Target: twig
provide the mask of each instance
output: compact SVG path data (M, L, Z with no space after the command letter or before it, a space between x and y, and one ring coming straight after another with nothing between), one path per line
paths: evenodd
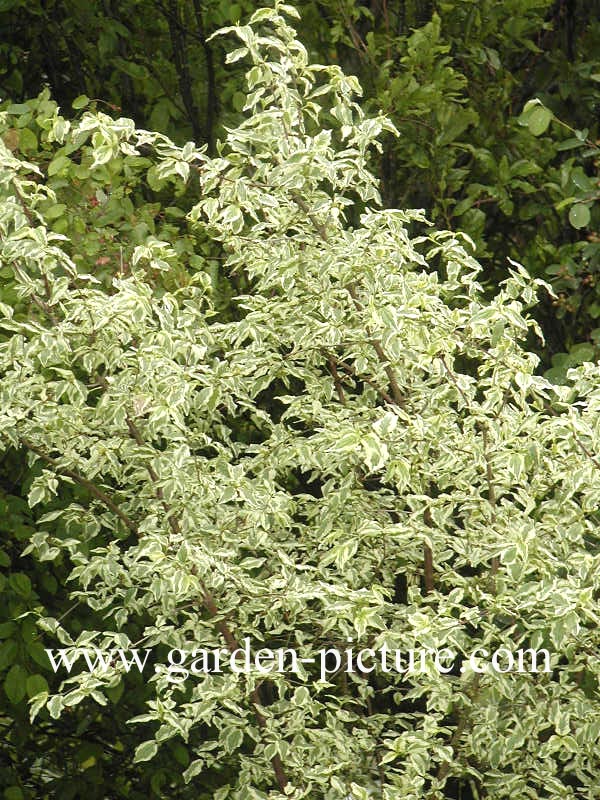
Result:
M435 587L434 565L432 548L426 544L424 546L424 563L423 567L424 571L424 582L425 594L428 594L434 591ZM423 515L424 520L428 527L433 528L433 520L431 514L430 508L426 507Z
M162 504L169 524L173 533L177 535L180 531L180 527L178 521L174 516L171 508L164 499L164 494L162 488L157 485L160 481L159 475L148 462L146 468L152 481L155 485L155 494L157 498ZM139 430L131 418L127 415L126 420L130 435L140 447L144 447L145 443Z
M333 377L334 382L339 401L342 405L346 405L346 399L343 388L338 371L337 370L336 361L334 357L330 356L328 360L329 368Z
M82 476L78 473L68 468L62 467L57 459L52 457L47 454L37 446L24 437L20 437L21 443L28 449L39 457L53 468L55 472L70 478L80 485L85 488L115 514L126 526L129 530L139 536L137 527L131 519L115 502L109 495L99 488L92 482Z
M335 360L335 362L339 368L343 370L357 379L366 383L372 387L381 397L385 402L391 405L395 405L394 399L387 392L376 385L374 381L369 378L358 373L356 369L353 366L341 361Z
M483 424L481 426L483 441L484 457L486 465L486 478L488 490L488 500L491 510L491 520L493 526L496 521L496 495L491 462L489 454L489 447L488 430L487 425ZM499 569L500 563L498 556L493 556L491 562L491 567L490 572L493 579Z
M400 389L395 372L391 365L379 340L370 338L370 343L375 351L379 361L383 366L389 381L394 403L400 407L404 407L405 401L404 395ZM358 311L362 311L362 306L359 300L355 286L352 284L348 287L348 291ZM367 334L371 337L371 333L367 327Z

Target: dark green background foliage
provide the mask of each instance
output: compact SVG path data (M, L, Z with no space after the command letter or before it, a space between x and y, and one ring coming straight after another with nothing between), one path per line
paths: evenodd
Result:
M377 167L387 207L423 207L436 225L468 233L484 266L483 283L491 292L506 274L508 256L524 264L530 273L551 283L557 296L541 299L536 314L548 341L540 353L550 378L562 381L566 368L597 357L600 352L600 149L600 1L567 0L445 0L440 2L312 0L297 3L303 18L301 34L313 62L336 63L358 77L365 91L364 109L388 113L401 135L387 138ZM245 18L257 7L251 0L67 1L0 0L0 93L10 121L3 134L6 145L40 166L60 201L46 215L57 233L68 233L77 257L102 280L126 269L131 249L152 234L175 243L177 255L187 254L190 273L203 269L211 280L216 309L226 320L234 312L227 303L244 278L221 275L219 250L190 231L184 218L192 202L165 180L139 181L150 162L132 157L94 171L41 140L44 104L58 103L67 118L86 107L134 119L137 126L162 131L178 142L206 143L211 154L225 127L237 124L245 101L241 67L225 65L223 41L208 39L219 28ZM133 675L114 695L110 713L86 704L57 721L43 715L30 726L26 698L57 682L48 668L32 612L41 606L48 617L70 616L72 631L102 627L88 608L70 605L59 589L69 571L60 561L40 563L19 554L37 524L24 498L34 477L22 453L11 453L1 465L0 636L0 725L2 732L0 783L8 798L198 797L198 787L184 787L180 776L190 757L179 742L162 750L151 764L132 765L131 754L145 733L124 723L144 702L145 684ZM7 270L0 271L0 300L24 314ZM176 270L155 276L157 290L186 283L186 274ZM74 533L58 529L58 538Z

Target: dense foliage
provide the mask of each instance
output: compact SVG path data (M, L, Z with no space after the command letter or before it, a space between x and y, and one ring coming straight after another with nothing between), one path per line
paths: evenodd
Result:
M9 546L0 557L11 573L5 585L0 665L11 713L2 719L15 752L3 772L7 799L57 797L329 798L581 798L594 796L598 772L598 633L599 367L589 363L567 373L559 386L538 375L540 359L523 345L541 332L527 312L548 290L515 262L495 296L486 299L469 237L430 227L421 212L383 209L370 155L396 133L386 116L366 116L356 101L360 85L337 67L314 66L286 20L293 8L256 11L250 24L229 29L241 41L227 62L247 64L244 118L211 153L190 141L184 145L93 109L69 122L47 94L2 111L0 234L4 282L0 331L0 443L13 472L2 500ZM455 668L452 673L338 672L322 682L316 664L293 674L202 674L176 684L160 666L170 648L222 647L234 650L247 636L254 647L293 647L306 658L328 647L449 647L465 657L475 648L547 647L552 653L550 673L479 674ZM154 648L158 669L140 677L114 666L99 674L53 675L41 650L62 645ZM533 103L518 129L534 148L550 117Z
M483 271L481 279L489 297L506 274L507 256L524 263L531 274L551 281L558 297L540 299L534 314L544 328L547 346L531 341L554 381L562 379L567 368L599 355L600 270L597 147L600 99L600 2L569 0L372 0L300 0L303 40L314 63L339 64L348 74L356 74L365 90L364 109L369 113L385 112L401 132L401 137L384 136L382 153L375 165L386 207L423 208L438 226L467 232L475 242ZM100 110L133 118L138 126L161 131L180 143L190 139L207 144L211 153L224 128L238 125L245 100L242 70L225 64L222 41L209 38L218 27L246 18L256 8L255 0L156 0L36 2L8 0L0 4L7 34L0 46L0 92L18 104L38 94L44 82L64 109L81 96L91 97ZM531 107L532 115L520 116L529 100L541 101L547 110Z

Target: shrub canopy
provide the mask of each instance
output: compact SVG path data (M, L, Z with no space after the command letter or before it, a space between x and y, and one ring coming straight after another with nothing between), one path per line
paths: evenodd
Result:
M211 673L175 683L160 665L125 715L144 732L134 758L151 762L176 741L194 798L445 798L461 791L498 798L592 797L598 774L598 561L597 510L600 497L600 369L590 363L570 372L565 387L535 375L539 360L521 344L535 325L526 315L539 287L517 263L491 303L484 300L468 238L429 227L421 211L381 210L377 183L369 169L368 153L393 126L384 117L366 118L354 100L360 86L338 68L312 65L288 21L292 7L257 10L248 25L225 29L241 41L227 60L248 59L246 120L229 132L214 158L190 142L180 148L163 135L136 129L132 121L87 112L70 124L45 95L31 104L44 146L38 164L0 144L2 263L12 269L11 298L2 309L0 440L6 452L24 449L34 470L28 497L34 518L26 553L69 571L70 597L86 608L93 625L77 626L32 607L47 646L142 647L155 649L236 648L249 636L253 648L292 648L308 659L322 648L449 648L465 658L476 648L549 648L551 673L476 673L457 664L453 673L339 672L321 681L317 665L304 664L299 674ZM112 705L133 678L116 665L101 673L77 673L55 690L30 693L32 718L58 720L80 704ZM166 772L157 784L166 793L176 780Z

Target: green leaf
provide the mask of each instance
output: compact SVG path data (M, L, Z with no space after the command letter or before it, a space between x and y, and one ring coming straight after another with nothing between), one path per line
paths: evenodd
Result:
M23 127L19 133L19 149L24 153L28 153L37 150L38 142L36 135L29 127Z
M27 695L30 699L43 692L47 693L49 689L46 679L40 674L36 674L28 676L26 683L26 689Z
M16 624L12 621L0 623L0 639L5 639L13 635L16 629Z
M183 778L185 783L188 784L195 777L202 774L203 770L204 772L205 762L201 759L195 759L190 765L183 773Z
M45 212L45 216L47 220L51 221L60 217L65 213L67 206L63 203L59 203L52 206Z
M230 727L224 732L223 741L225 752L231 753L238 749L242 743L243 739L243 732L238 728Z
M13 573L10 577L9 582L12 589L20 595L24 597L30 597L32 590L32 585L29 576L24 573L21 572L17 573Z
M572 206L569 212L569 222L574 228L579 229L586 227L589 224L591 217L589 206L581 203L579 203Z
M24 800L24 794L19 786L13 786L4 790L4 795L3 793L4 800Z
M139 745L136 749L134 756L134 763L137 763L151 760L154 757L158 750L158 746L157 742L153 740L149 740Z
M44 707L46 705L48 698L48 692L44 692L31 698L30 710L29 714L30 722L34 722L33 721L43 706Z
M556 145L556 149L559 151L564 151L581 147L583 142L578 138L569 138Z
M64 170L71 165L70 159L64 155L60 154L49 163L47 170L48 176L53 176Z
M120 59L115 59L115 63L119 66L121 70L134 79L143 80L147 77L147 69L144 65L138 64L132 61L127 61Z
M0 670L4 670L9 666L15 662L18 654L18 647L17 642L13 639L7 639L0 647Z
M298 705L300 706L307 705L310 701L310 694L306 686L300 686L295 689L292 701L294 705Z
M540 136L546 131L553 117L552 111L543 106L539 106L534 109L528 117L527 124L530 132L535 136Z
M190 762L190 758L188 749L184 745L180 743L175 743L172 747L172 751L176 761L184 767L188 766Z
M122 679L116 686L112 687L108 687L104 690L106 695L112 704L118 703L122 696L124 692L125 686Z
M47 670L51 669L48 658L43 645L40 641L36 640L27 643L27 653L37 665Z
M247 94L240 92L235 92L232 99L232 104L235 110L239 112L243 109L247 99Z
M29 105L25 104L11 104L6 110L8 114L17 115L21 115L31 111Z
M569 359L572 364L580 364L586 362L590 362L594 361L595 353L595 349L590 343L581 343L572 347L569 352Z
M78 110L85 107L90 103L90 99L85 95L78 95L72 103L73 109Z
M20 664L14 664L8 672L4 681L4 690L9 700L13 704L17 704L25 697L26 691L26 684L28 673Z
M47 701L47 708L51 718L54 719L58 719L62 710L64 706L63 698L59 695L54 695Z

